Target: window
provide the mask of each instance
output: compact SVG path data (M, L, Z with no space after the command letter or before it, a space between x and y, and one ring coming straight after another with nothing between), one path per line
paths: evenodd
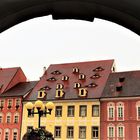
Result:
M70 78L69 77L65 75L63 76L62 77L62 81L66 81Z
M27 126L27 132L30 133L32 131L33 127L34 126Z
M1 110L4 106L4 100L0 100L0 104Z
M84 126L80 126L79 129L79 138L82 139L86 139L86 127Z
M117 114L118 120L122 120L124 116L124 105L121 101L120 103L117 103Z
M60 126L56 126L55 129L55 138L61 138L61 127Z
M6 122L6 123L10 123L11 121L11 113L7 113Z
M95 117L99 117L99 105L93 105L92 108L92 116Z
M138 119L140 119L140 107L137 108Z
M8 101L8 108L10 109L12 106L12 100L10 98Z
M73 73L79 73L79 69L76 67L73 68Z
M108 120L110 120L111 121L115 119L114 116L115 118L115 103L111 102L110 101L107 105L108 115Z
M87 77L83 74L80 74L79 76L79 80L83 80Z
M58 70L53 71L51 74L56 75L60 75L62 73Z
M5 140L9 140L9 132L5 132Z
M88 91L87 90L86 88L80 88L79 91L79 96L84 97L86 96Z
M3 115L4 114L0 113L0 123L4 122L3 121Z
M113 107L109 107L109 118L114 118L114 108Z
M118 129L118 137L120 138L124 137L124 130L123 126L119 126Z
M13 129L12 134L13 132L13 139L11 140L18 140L18 130L17 129Z
M56 110L55 115L57 117L62 117L62 106L56 106Z
M68 126L67 129L67 138L73 138L74 136L74 130L73 126Z
M97 73L93 75L89 78L93 79L97 79L101 77L99 74L100 73Z
M92 71L94 71L97 72L105 70L100 66L96 68Z
M63 85L61 84L57 84L56 90L57 89L63 89Z
M74 83L74 88L80 88L81 86L81 84L79 83Z
M16 106L20 106L20 99L16 99Z
M80 108L79 116L82 117L86 117L87 113L87 106L85 105L81 105Z
M5 133L4 140L9 140L10 133L8 132L10 132L9 129L5 129L5 132L4 135Z
M109 138L113 138L114 136L114 127L113 126L109 126L108 129L108 136Z
M14 132L13 135L13 140L17 140L17 132Z
M14 119L14 123L18 123L19 116L17 115L15 115Z
M140 138L140 126L138 126L137 129L137 137Z
M63 89L58 89L60 90L56 90L56 96L54 97L59 98L63 97L64 93Z
M75 106L74 108L74 106L68 106L68 115L66 116L70 117L74 117Z
M92 139L97 139L99 136L99 128L97 127L92 127Z

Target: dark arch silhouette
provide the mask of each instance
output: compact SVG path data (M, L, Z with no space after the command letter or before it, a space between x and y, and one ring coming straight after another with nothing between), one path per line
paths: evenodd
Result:
M140 0L0 0L0 32L2 32L7 29L21 22L37 17L49 15L52 15L53 19L78 19L82 20L93 21L95 17L96 18L99 18L114 22L127 28L140 35Z

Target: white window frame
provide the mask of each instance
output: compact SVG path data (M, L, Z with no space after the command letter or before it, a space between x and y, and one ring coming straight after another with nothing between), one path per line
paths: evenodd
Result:
M3 113L0 113L1 118L2 116L2 121L0 123L3 123Z
M124 103L122 102L118 102L117 105L117 120L120 121L124 120ZM122 108L122 117L119 117L119 108Z
M9 105L9 101L11 100L11 108L13 105L13 99L8 99L7 105L7 109Z
M11 113L9 111L6 115L6 124L7 122L8 124L11 123ZM8 115L10 118L10 122L7 121L8 119L7 120Z
M108 121L115 121L115 103L111 102L110 101L107 105L107 117ZM113 110L113 118L110 118L110 114L109 109L112 108Z
M121 124L122 125L118 125L117 128L117 138L124 138L125 136L125 127ZM119 127L122 127L123 128L123 132L122 135L124 136L120 137L119 136Z
M4 140L5 140L6 134L7 131L8 133L8 140L9 140L10 132L10 130L8 128L4 130Z
M107 134L108 138L115 138L115 126L112 124L110 124L107 128ZM112 127L113 129L113 135L114 136L110 137L110 131L109 130L111 129L108 129Z
M140 101L136 102L136 116L137 120L140 120L140 118L138 114L138 109L140 106Z
M18 140L18 128L17 130L16 128L12 130L12 138L13 140L14 136L15 131L17 133L17 137L16 140Z
M21 102L21 100L22 99L19 98L15 99L15 106L18 105L20 106ZM18 102L19 102L19 103L18 104Z
M14 115L13 121L15 124L15 116L18 116L17 124L19 121L19 113L17 111Z

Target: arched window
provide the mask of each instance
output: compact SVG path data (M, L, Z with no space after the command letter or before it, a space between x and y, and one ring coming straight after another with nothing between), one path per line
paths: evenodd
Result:
M137 120L140 120L140 101L139 101L137 102L136 103L136 108L137 116Z
M1 114L0 112L0 123L3 123L3 117L4 117L2 112Z
M10 130L9 129L5 129L4 136L4 140L9 140L10 138L9 139L10 134Z
M113 125L112 123L108 125L107 130L108 138L115 138L115 128L114 123Z
M18 140L18 130L17 129L13 129L12 134L13 139L11 140Z
M108 116L108 120L112 121L115 120L115 104L113 102L109 102L107 105L107 110L108 114L107 112Z
M125 130L123 129L125 129L124 125L121 123L117 125L117 136L118 138L122 138L125 137L125 132L124 134Z
M124 120L124 103L122 102L118 102L117 105L117 120Z
M11 121L11 113L9 113L11 112L7 113L6 118L6 123L10 123Z
M19 113L17 111L14 115L14 123L18 123L19 121Z

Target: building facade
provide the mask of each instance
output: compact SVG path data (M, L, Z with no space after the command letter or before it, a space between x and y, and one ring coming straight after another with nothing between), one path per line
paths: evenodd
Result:
M53 110L51 115L43 116L41 118L41 127L42 127L52 132L56 140L78 140L82 139L89 140L100 140L100 104L99 99L101 96L105 85L107 80L110 73L114 72L115 68L114 67L114 60L105 60L103 61L83 62L79 63L61 64L51 65L45 72L38 83L33 90L29 95L24 102L23 110L23 114L21 134L21 140L23 135L32 128L38 128L38 115L29 115L26 108L25 104L28 102L33 102L37 100L41 100L45 103L51 101L54 103L55 107Z
M139 91L140 83L140 71L132 71L130 72L124 72L114 73L110 74L110 75L105 88L103 94L101 98L101 140L139 140L140 138L140 95Z
M0 112L0 140L19 140L20 138L21 130L22 112L22 101L28 94L35 85L38 82L26 82L26 77L23 72L21 68L17 67L18 68L1 68L0 71Z

